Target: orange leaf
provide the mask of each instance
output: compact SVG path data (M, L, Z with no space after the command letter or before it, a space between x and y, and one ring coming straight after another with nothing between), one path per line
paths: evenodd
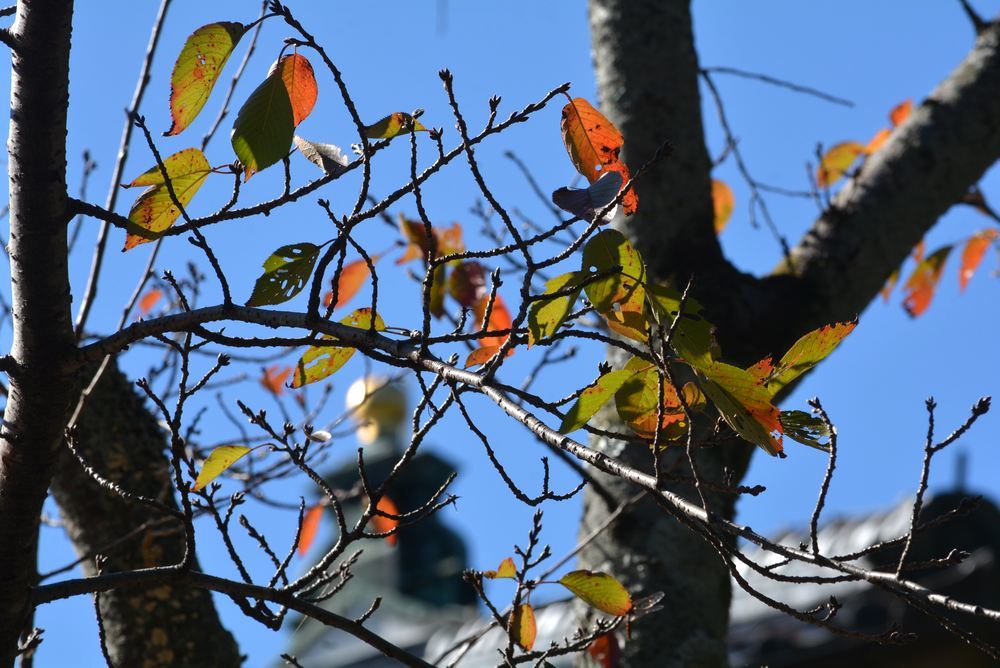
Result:
M979 232L970 237L963 249L959 277L960 289L964 292L969 281L980 264L991 242L997 239L998 234L996 229L992 228Z
M403 256L397 260L397 264L403 264L413 259L424 259L431 244L424 225L421 221L410 220L400 214L399 219L400 228L409 243ZM461 225L454 222L449 228L432 227L432 231L436 244L436 257L440 257L463 251L465 249Z
M273 365L265 369L260 382L265 389L276 396L281 395L284 389L284 384L294 368L286 367L283 368L279 365Z
M936 287L941 277L945 262L953 246L944 246L920 261L904 285L905 295L903 305L909 315L915 317L921 315L928 307L933 298Z
M891 134L892 130L887 128L883 128L878 131L864 148L864 152L866 155L870 155L879 149L884 144Z
M619 154L623 144L623 137L613 124L583 98L573 98L562 110L561 129L564 142L572 162L579 172L592 183L609 170L619 172L622 176L623 184L630 179L629 169L620 159ZM634 187L624 197L622 203L625 214L630 215L636 211L638 200Z
M912 108L912 99L908 99L896 105L890 112L889 118L893 126L895 127L902 124L910 115Z
M344 265L340 275L337 293L338 297L334 309L341 307L353 298L371 275L370 268L363 258ZM329 306L333 297L333 290L324 295L324 305ZM375 255L370 257L374 265L382 255Z
M141 299L138 304L138 308L140 316L144 316L150 312L155 305L161 298L163 294L161 290L156 288L153 288L146 293Z
M850 141L839 143L831 147L823 156L816 173L817 186L824 188L828 187L841 178L857 157L865 152L865 147L857 142Z
M729 186L725 183L721 181L712 179L712 194L714 213L714 225L717 235L723 231L731 216L734 208L735 201L733 193Z
M285 85L291 105L294 125L300 124L311 112L315 104L318 94L318 88L311 63L304 57L297 54L290 54L281 60L280 65L281 78Z
M307 511L303 519L299 538L298 551L300 556L304 556L309 549L315 538L319 524L323 514L324 504L318 503Z
M467 358L465 364L465 368L468 368L484 364L499 351L500 346L487 346L478 348L472 351Z
M520 647L526 651L530 651L534 644L536 637L537 630L535 618L533 610L530 604L526 603L522 605L511 615L509 625L509 631L514 640Z
M620 664L622 656L622 652L616 637L611 631L596 638L587 648L587 652L598 664L602 668L617 668Z
M512 325L512 318L502 298L498 293L495 298L488 323L484 323L485 311L489 301L489 295L484 295L474 306L474 312L480 328L486 331L497 331L510 329ZM478 340L478 345L482 347L501 346L509 338L510 334L506 333L500 335L483 337Z
M888 302L893 289L899 278L899 267L892 272L880 292L884 302Z
M395 530L399 525L399 520L395 518L377 514L373 516L371 521L374 529L377 533L384 533ZM400 515L399 510L393 501L387 496L382 496L376 506L376 510L391 515ZM398 541L398 533L393 533L385 537L390 546L395 546Z
M912 250L912 256L915 262L919 263L924 259L926 251L926 243L923 238Z

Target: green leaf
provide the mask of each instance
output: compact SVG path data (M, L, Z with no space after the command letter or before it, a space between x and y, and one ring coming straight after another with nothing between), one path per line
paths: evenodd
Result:
M404 131L404 126L408 123L412 123L412 127L413 131L430 131L417 120L415 120L410 114L403 112L394 112L379 121L364 128L366 137L370 139L390 139L398 135Z
M250 447L233 445L215 447L204 462L190 491L199 491L211 482L237 461L251 451Z
M123 250L127 251L135 246L159 238L160 234L173 225L181 213L171 197L158 164L122 187L150 186L141 193L129 211L128 217L133 225L128 232ZM173 154L163 160L163 165L169 177L177 200L186 208L211 172L211 166L201 150L197 148L188 148Z
M609 372L599 377L594 384L587 388L583 392L566 414L558 431L564 434L570 433L580 428L590 420L593 416L621 387L624 383L637 372L633 370L622 369Z
M645 268L639 252L632 246L621 232L609 228L599 233L589 240L583 250L582 270L586 275L616 270L615 274L588 283L584 289L588 298L598 312L605 313L613 308L614 304L621 303L638 298L641 303L645 276Z
M291 387L298 388L330 376L344 366L357 350L349 345L338 346L327 345L309 347L297 363ZM339 322L343 324L360 329L369 330L372 324L371 308L366 307L354 311ZM375 315L374 330L383 331L385 326L381 316ZM321 339L330 342L337 342L336 337L327 335Z
M194 120L207 101L222 70L237 44L249 27L235 22L217 22L200 27L188 37L175 63L171 77L170 111L172 122L171 128L164 134L168 136L180 134Z
M631 377L625 381L615 395L616 406L619 416L631 429L644 438L654 438L657 427L657 419L660 413L657 406L659 395L659 373L655 366L639 358L633 357L626 365L625 369L632 373ZM663 407L661 423L658 428L669 439L678 438L686 432L687 427L683 410L674 388L664 380L663 387Z
M771 403L771 394L761 383L760 379L747 371L721 362L715 362L704 369L698 369L701 388L715 406L724 420L744 439L761 447L770 455L777 455L782 449L780 434L782 430L778 409Z
M294 297L303 289L311 274L319 253L320 247L310 243L300 243L280 247L263 263L264 273L257 280L252 295L245 305L254 307L282 303Z
M789 410L780 412L779 418L783 428L785 436L802 444L825 451L830 451L829 439L831 434L828 426L822 419L799 410Z
M684 304L684 308L671 341L671 346L681 359L696 369L705 369L711 366L716 355L713 332L714 326L703 317L701 304L689 297ZM645 288L649 301L660 316L660 324L667 329L677 316L680 308L681 295L670 288L649 283Z
M295 124L292 101L282 75L283 63L292 56L286 56L273 65L267 77L251 94L239 112L233 126L231 140L234 151L244 167L245 179L279 161L288 154L294 134Z
M571 312L580 292L578 286L572 293L533 302L528 312L528 344L529 348L539 341L555 333ZM586 276L583 272L569 272L548 280L545 287L545 295L553 294L568 287L579 284Z
M856 326L858 321L831 324L814 330L801 337L785 354L777 364L763 378L763 383L773 396L784 387L827 357ZM754 366L759 371L767 360L763 360Z
M577 570L566 574L558 581L580 599L592 606L602 611L615 616L622 616L628 613L632 608L632 602L628 592L616 579L605 573L586 570Z

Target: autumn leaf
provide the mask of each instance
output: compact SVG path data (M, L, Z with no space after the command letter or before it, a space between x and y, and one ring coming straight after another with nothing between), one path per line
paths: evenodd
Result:
M494 331L509 330L512 326L512 318L501 295L497 294L494 300L488 323L484 321L489 300L489 295L484 295L473 307L479 329L489 332ZM484 348L503 345L509 337L509 333L477 338L478 345Z
M293 135L293 143L305 158L320 168L326 175L335 176L344 172L349 163L349 159L338 146L332 144L309 141L297 135Z
M615 578L605 573L586 570L577 570L564 575L558 582L568 589L576 596L588 604L606 613L616 616L622 616L628 613L633 606L628 592Z
M642 300L645 269L641 256L620 231L612 229L607 229L592 237L583 248L582 269L588 276L597 273L608 273L605 277L590 281L583 287L588 298L598 312L605 313L613 308L614 304L625 302L632 299Z
M158 238L161 233L173 225L181 213L171 197L158 164L122 187L149 186L139 196L129 211L128 217L133 226L129 228L123 251ZM201 150L196 148L188 148L173 154L162 161L178 203L186 208L211 172L211 166Z
M889 112L889 119L894 127L901 125L909 116L912 110L912 106L913 104L911 99L907 99L897 105Z
M397 260L397 264L403 264L413 259L425 259L430 246L430 238L427 234L425 225L421 222L407 219L400 213L399 218L400 228L408 244L403 256ZM455 222L450 228L444 228L432 227L432 233L436 247L435 257L440 257L460 252L465 249L461 226Z
M619 155L623 144L623 137L613 124L583 98L574 98L562 109L561 126L563 140L571 160L578 171L592 183L609 171L620 172L624 184L630 179L629 169L620 159ZM633 187L623 198L622 203L625 214L630 215L637 210L638 198Z
M587 654L596 661L600 668L619 668L622 657L622 651L614 632L607 632L593 640L587 648Z
M831 434L828 425L820 418L798 410L780 411L779 418L783 428L784 436L802 444L825 451L830 451L829 438Z
M324 503L318 503L309 509L303 518L298 545L298 552L300 556L304 556L308 551L315 538L324 510Z
M371 276L371 271L367 262L363 258L344 265L341 272L336 292L337 300L334 309L340 308L353 298ZM324 297L324 305L329 306L333 298L334 291L330 291ZM372 255L371 260L373 266L380 259L382 255Z
M344 366L357 350L350 346L318 345L308 348L296 365L291 388L298 388L330 376ZM371 309L366 307L356 310L341 320L342 324L361 329L368 330L372 322ZM385 326L381 316L375 315L375 330L380 331L384 330ZM321 339L332 343L338 341L335 337L327 335Z
M500 345L492 345L475 349L467 356L464 367L469 368L485 364L490 359L500 351Z
M776 455L782 451L781 437L782 431L778 408L773 405L771 394L758 378L746 370L717 361L706 367L697 369L701 388L719 412L724 421L746 441L756 444L771 455Z
M280 365L273 365L266 368L260 381L263 387L269 392L276 396L281 395L284 389L284 384L292 371L292 367L283 367Z
M982 261L991 243L997 239L998 233L996 229L990 227L971 236L963 249L959 274L960 290L965 291L969 281Z
M306 58L297 54L284 56L272 66L265 80L251 94L240 110L234 123L231 138L233 149L243 166L245 179L286 157L291 146L295 127L312 111L317 95L317 87L312 67Z
M399 509L389 496L382 496L376 505L377 514L373 515L371 521L374 531L378 533L387 533L395 530L399 525L399 520L394 517L388 517L380 513L385 513L389 515L396 516L400 514ZM395 546L398 542L398 533L393 532L385 537L386 542L391 546Z
M513 639L520 647L526 651L530 651L535 643L537 629L535 617L533 610L530 604L525 603L515 610L511 615L508 629Z
M896 268L890 275L882 289L880 290L880 294L884 302L888 302L892 292L899 277L899 268Z
M680 401L674 388L667 382L663 381L663 392L662 411L658 409L658 405L660 382L657 368L644 360L633 357L626 365L625 370L633 374L623 382L615 395L616 407L619 416L627 426L643 438L654 439L657 429L669 440L677 438L684 434L687 427ZM662 419L657 428L658 415Z
M547 281L543 295L552 295L568 289L569 293L534 301L530 306L528 316L528 347L555 333L572 311L581 291L580 283L585 279L586 275L582 272L568 272Z
M926 311L932 301L937 285L940 280L946 260L952 249L950 245L939 249L919 262L903 286L905 293L903 305L908 314L912 317L917 317Z
M610 171L603 175L587 188L580 189L564 187L557 190L552 194L552 200L555 205L579 218L589 221L593 221L597 214L614 200L622 186L622 173ZM611 221L614 217L617 206L606 213L601 222L605 224Z
M714 215L714 227L716 234L720 234L725 228L732 214L735 204L735 200L733 192L727 184L719 180L713 179L711 184L712 188L712 196Z
M487 294L486 281L486 271L480 263L475 261L463 261L453 268L448 279L448 290L451 296L464 308L471 308Z
M429 131L420 121L413 118L410 114L403 112L393 112L379 121L364 128L366 137L370 139L390 139L400 134L408 124L412 123L412 129L414 132L419 131Z
M163 291L157 288L153 288L146 293L139 301L137 306L140 316L144 316L148 314L163 296Z
M483 571L483 577L490 579L514 579L516 575L516 567L512 558L508 557L503 559L496 570Z
M247 30L248 26L233 22L217 22L200 27L188 37L174 65L171 77L170 112L172 123L171 127L164 135L178 135L195 119L207 101L222 70L235 47Z
M713 350L715 346L713 331L713 325L702 316L702 307L695 299L688 298L681 313L681 294L669 287L652 284L647 284L646 293L651 304L660 317L659 320L664 327L670 327L674 320L679 317L670 346L686 363L695 368L708 368L714 361Z
M769 357L747 370L753 375L759 378L761 382L773 396L796 378L806 372L833 352L842 340L855 329L858 321L850 321L823 326L804 335L795 342L776 364L772 363Z
M635 375L636 371L624 369L607 372L599 377L593 384L585 389L567 412L560 425L559 432L563 434L568 434L580 428L588 422L593 416L621 387L628 379Z
M850 141L835 144L823 155L816 173L816 180L818 187L827 188L841 178L858 157L865 152L865 147L857 142Z
M203 463L191 491L197 492L205 487L237 461L250 452L251 448L235 445L227 445L214 448Z
M877 151L888 139L891 136L892 130L887 128L883 128L878 131L864 148L864 152L866 155L870 155Z
M283 303L295 297L305 286L311 274L321 248L311 243L300 243L281 247L272 253L263 264L264 273L257 279L253 292L246 305L253 307Z

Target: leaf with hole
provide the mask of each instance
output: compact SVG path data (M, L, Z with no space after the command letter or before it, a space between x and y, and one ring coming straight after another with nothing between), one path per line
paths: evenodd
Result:
M588 282L584 287L587 297L598 312L603 314L613 308L614 304L642 298L645 275L645 268L640 254L618 230L606 229L591 238L584 247L582 256L582 270L588 276L597 273L604 273L609 275Z
M263 264L264 273L257 279L253 292L246 305L253 307L283 303L295 297L305 286L312 272L320 251L320 247L310 243L300 243L281 247L272 253Z
M573 99L563 108L560 125L565 146L576 169L592 183L609 171L620 172L624 184L630 177L629 170L619 157L624 140L618 129L586 100L578 97ZM636 211L639 199L633 187L623 196L622 204L625 214L630 215Z
M249 27L235 22L217 22L200 27L188 37L174 65L171 77L170 114L172 121L171 128L164 134L168 136L180 134L195 119L207 101L221 72L236 46Z
M828 425L820 418L799 410L780 411L779 418L783 428L784 436L802 444L824 451L829 451L830 447L829 440L831 434Z

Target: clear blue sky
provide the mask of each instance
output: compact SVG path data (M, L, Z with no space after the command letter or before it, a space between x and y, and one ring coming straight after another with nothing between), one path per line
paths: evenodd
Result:
M875 3L854 0L835 3L780 3L694 2L696 35L702 64L740 67L818 87L856 102L851 110L746 80L717 79L752 172L764 182L804 189L804 166L817 142L866 141L887 122L887 110L908 96L918 103L966 54L974 36L957 3ZM453 125L437 72L448 66L471 127L481 127L491 94L502 95L501 118L567 80L575 94L596 101L584 1L479 3L455 1L374 8L371 3L289 3L341 67L364 119L371 122L392 111L426 108L425 123L446 128L446 146L455 144ZM1000 352L989 334L1000 325L996 253L991 253L966 293L959 295L955 257L949 263L936 300L926 315L913 322L902 310L898 291L889 304L875 303L862 316L858 329L785 405L804 409L806 398L818 394L840 430L841 458L828 505L830 514L861 512L889 505L915 489L925 426L923 400L936 395L942 431L958 424L976 398L999 390ZM92 180L90 199L103 203L122 125L122 110L130 100L157 2L80 3L74 28L69 138L70 186L78 184L81 151L89 149L101 167ZM528 531L530 511L511 498L473 437L458 420L446 420L429 438L437 451L459 464L458 508L446 510L446 519L466 536L474 568L493 567ZM575 174L561 143L558 103L479 149L484 171L502 202L544 221L544 212L502 152L512 149L531 166L546 191L568 184ZM331 227L310 198L270 217L214 227L207 231L239 299L247 297L264 258L280 244L328 239ZM789 443L787 460L756 457L747 482L767 485L767 494L740 502L741 520L764 532L808 520L826 461L821 453ZM166 129L168 80L173 60L187 34L202 24L223 20L249 21L256 17L255 1L177 2L170 12L143 111L154 130ZM42 607L35 622L47 632L36 663L39 667L101 664L90 600L78 599ZM780 252L765 229L751 229L745 211L748 194L730 161L717 171L736 193L736 212L722 239L726 255L747 271L765 272L777 262ZM538 487L542 450L531 436L484 402L474 402L482 423L494 434L499 456L529 490ZM435 223L463 222L471 246L481 245L469 208L479 194L459 163L428 185L426 196ZM102 332L111 326L145 262L149 247L119 255L122 235L116 232L92 328ZM959 445L970 457L968 485L974 490L999 496L998 416L990 415ZM298 131L306 138L346 146L356 140L333 85L320 66L320 103ZM245 619L227 599L218 599L219 609L254 667L269 664L284 648L285 632L272 633ZM545 378L536 387L548 397L562 396L592 377L602 349L583 347L576 361ZM416 286L384 261L389 286L382 311L393 325L413 324ZM547 506L544 538L559 554L574 543L580 502L576 501ZM262 78L288 32L278 22L269 22L237 95L237 105ZM817 213L812 202L771 197L768 203L782 232L793 240L806 231ZM991 223L970 209L952 210L928 236L928 249L963 238ZM406 178L407 152L402 143L381 155L373 190L385 194ZM57 567L74 557L60 529L43 528L41 570ZM198 143L222 99L218 89L198 121L182 137L159 140L164 154ZM292 515L249 504L250 518L286 542L294 529ZM97 223L88 220L73 260L74 294L81 295ZM206 570L230 575L232 571L206 525L199 555ZM229 183L221 177L201 191L191 210L206 214L227 200ZM191 246L178 236L170 238L158 268L182 271ZM247 203L269 197L280 188L272 173L253 178L243 192ZM326 417L338 413L344 390L363 368L355 360L335 378L337 392ZM325 191L335 211L349 210L357 187L353 180ZM228 138L231 116L208 151L214 165L232 161ZM538 352L517 354L505 368L504 378L518 383ZM125 174L130 178L152 165L152 158L141 142L135 145ZM943 454L931 486L940 489L951 485L955 451ZM382 225L375 223L359 239L377 251L390 244ZM706 106L707 140L714 155L723 143L712 108ZM314 493L298 480L276 490L292 501ZM151 359L137 351L123 361L133 375L143 374ZM995 168L982 183L987 196L1000 203L1000 176ZM203 428L217 430L220 441L233 435L223 420L214 415ZM300 160L293 165L297 184L315 175L314 167ZM241 393L266 408L272 400L251 386ZM976 2L986 14L1000 12L998 0ZM560 470L555 488L569 488L573 479ZM674 136L664 127L664 137L678 143L702 138ZM127 211L131 193L123 193L118 211ZM338 446L346 456L355 446L349 439ZM413 214L412 199L396 209ZM441 31L439 7L447 8Z

